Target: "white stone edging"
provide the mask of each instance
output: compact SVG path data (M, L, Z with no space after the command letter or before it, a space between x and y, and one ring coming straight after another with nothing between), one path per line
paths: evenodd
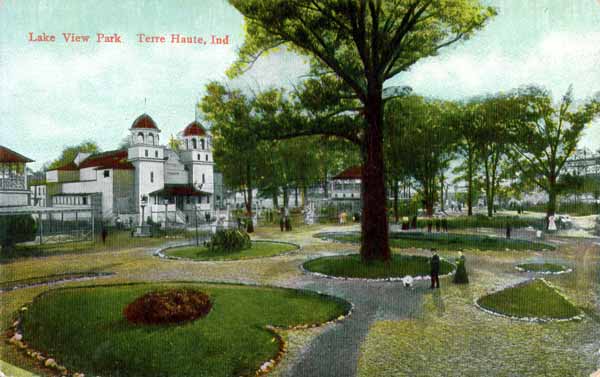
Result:
M573 269L571 268L567 268L561 271L530 271L518 266L515 266L515 269L520 272L525 272L537 274L546 275L559 275L569 273L573 271ZM562 266L560 267L566 267L564 266L560 265Z
M349 253L341 253L333 255L322 256L322 255L304 260L299 267L301 271L305 274L327 279L336 280L368 282L404 282L406 278L410 276L414 281L426 281L431 280L431 275L422 275L414 276L406 275L402 277L376 278L367 278L345 277L334 276L308 270L303 265L313 260L327 257L360 255L354 252ZM438 276L441 278L451 276L456 272L456 266L444 258L439 258L451 264L454 268L450 273Z

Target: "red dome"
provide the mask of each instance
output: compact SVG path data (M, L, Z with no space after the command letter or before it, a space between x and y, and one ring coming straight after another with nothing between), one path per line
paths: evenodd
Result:
M140 115L133 123L131 127L133 129L158 129L154 120L148 115L144 113L144 114Z
M202 125L197 121L194 121L188 125L184 130L183 132L183 136L202 136L206 135L206 131Z

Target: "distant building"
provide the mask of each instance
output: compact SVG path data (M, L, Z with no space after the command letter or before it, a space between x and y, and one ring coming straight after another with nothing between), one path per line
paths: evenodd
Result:
M29 206L30 191L28 190L27 181L26 164L34 161L6 147L0 145L0 207L10 207Z
M213 211L214 180L211 135L198 121L193 121L178 134L179 148L171 149L160 144L160 130L152 118L147 114L143 114L134 121L129 129L130 133L129 148L95 154L80 153L68 164L46 172L46 185L32 186L32 192L45 192L46 205L54 207L91 206L106 221L114 221L117 217L123 222L129 222L137 224L149 218L160 223L166 219L170 222L186 223L196 216L203 219L206 213Z
M345 199L360 200L361 196L361 190L362 166L352 166L339 173L331 179L331 199Z
M600 177L600 151L594 152L587 148L577 149L573 156L570 156L565 164L565 169L564 173L568 173L572 175L581 176L591 176Z

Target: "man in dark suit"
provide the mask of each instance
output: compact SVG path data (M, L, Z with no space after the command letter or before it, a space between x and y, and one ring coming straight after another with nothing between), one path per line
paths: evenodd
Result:
M436 249L432 249L433 256L432 256L430 261L431 273L430 272L431 278L431 289L438 288L439 288L439 277L440 263L440 259Z

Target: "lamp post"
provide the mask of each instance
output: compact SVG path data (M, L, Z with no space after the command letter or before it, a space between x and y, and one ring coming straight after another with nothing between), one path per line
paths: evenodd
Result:
M168 199L164 199L165 209L165 230L167 229L168 225L168 207L169 201Z
M144 212L145 208L148 203L148 198L146 195L142 195L140 200L141 214L140 224L141 230L140 228L140 233L143 233L144 219Z

